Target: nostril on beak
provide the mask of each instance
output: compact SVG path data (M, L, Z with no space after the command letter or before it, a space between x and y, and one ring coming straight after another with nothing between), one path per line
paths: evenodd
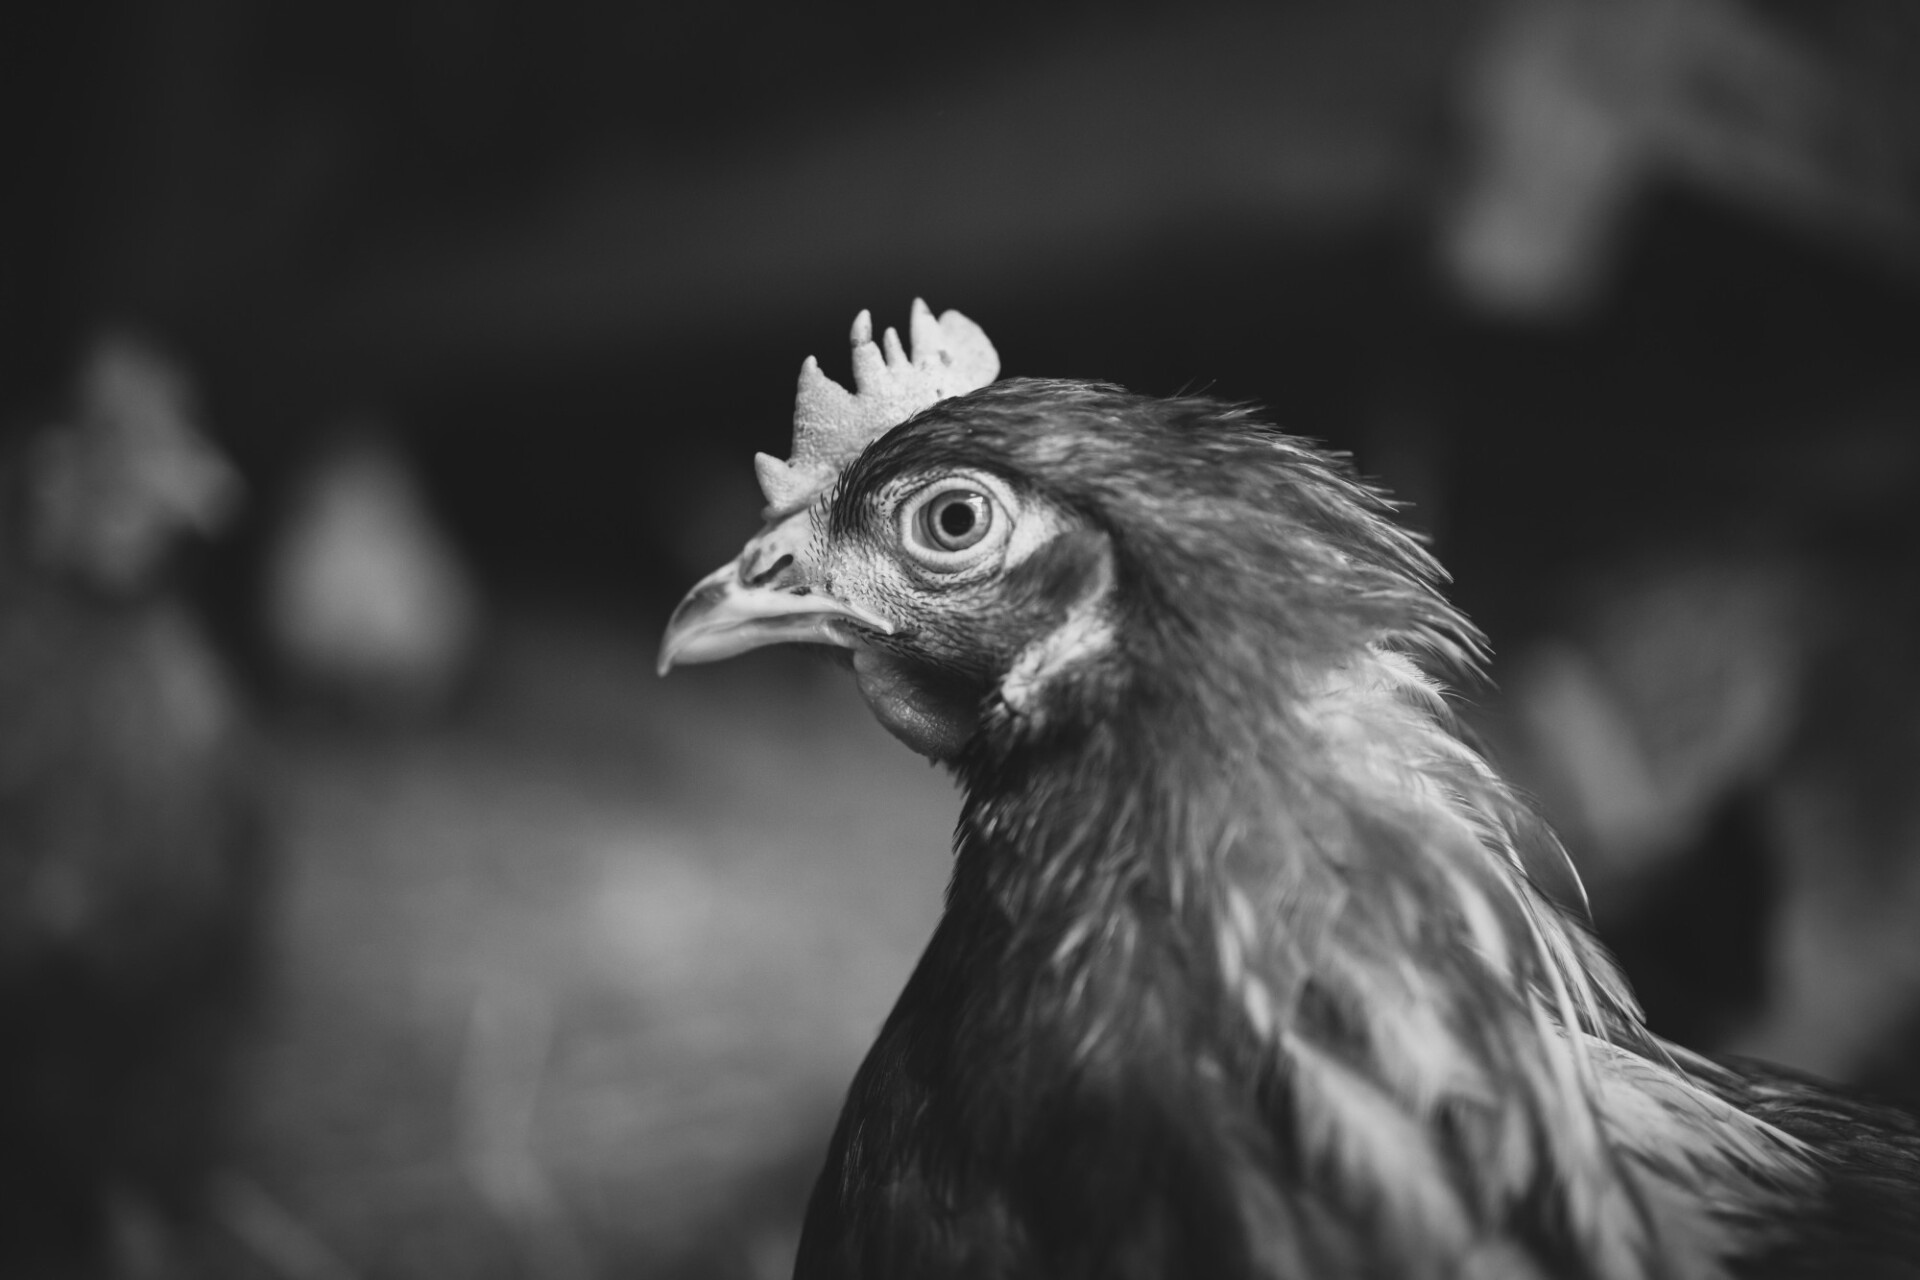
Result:
M744 584L750 587L763 587L771 584L776 577L792 566L793 558L792 554L782 553L765 569L757 569L752 566L748 566L744 575Z

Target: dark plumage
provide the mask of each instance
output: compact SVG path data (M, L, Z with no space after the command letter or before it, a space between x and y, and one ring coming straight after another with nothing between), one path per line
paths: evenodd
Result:
M1721 1067L1656 1040L1602 948L1536 885L1565 871L1559 845L1457 731L1431 674L1471 675L1480 637L1435 589L1439 568L1346 465L1235 407L1200 398L1153 400L1100 384L1015 379L944 401L885 434L847 467L777 558L750 545L728 590L753 595L756 628L782 598L804 602L811 631L763 636L843 645L879 718L916 748L949 761L965 790L946 914L854 1083L808 1213L795 1274L802 1277L1623 1277L1920 1275L1920 1130L1911 1119L1753 1066ZM720 609L711 578L677 614L668 651Z

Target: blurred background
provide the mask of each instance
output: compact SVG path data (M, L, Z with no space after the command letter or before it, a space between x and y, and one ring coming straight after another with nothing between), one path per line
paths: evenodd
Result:
M785 452L794 375L809 352L844 380L846 326L862 306L899 325L916 294L982 322L1011 372L1261 400L1280 423L1344 449L1408 501L1498 655L1474 723L1562 829L1657 1028L1702 1048L1761 1054L1894 1095L1920 1095L1920 14L1901 0L1351 0L1347 3L981 3L950 11L858 4L178 0L37 8L0 45L0 979L0 1271L26 1277L784 1277L804 1199L847 1080L936 917L956 799L946 781L884 737L835 670L787 652L653 678L654 641L677 595L758 527L752 451Z

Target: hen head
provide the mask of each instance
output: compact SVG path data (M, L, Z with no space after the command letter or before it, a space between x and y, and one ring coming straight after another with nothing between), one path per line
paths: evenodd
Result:
M1258 421L1243 409L1204 398L1151 399L1098 383L1013 378L939 402L882 435L854 459L817 503L769 527L737 560L699 584L675 614L663 646L663 664L718 659L764 644L795 640L845 649L864 695L883 725L924 755L952 762L1072 736L1108 719L1120 704L1195 711L1219 733L1250 714L1283 714L1287 694L1374 643L1403 641L1465 658L1477 644L1469 627L1430 587L1438 569L1417 543L1387 520L1388 503L1353 479L1342 463Z

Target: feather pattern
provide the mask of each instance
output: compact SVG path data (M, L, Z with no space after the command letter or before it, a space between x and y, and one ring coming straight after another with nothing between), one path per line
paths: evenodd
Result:
M1436 674L1471 679L1484 652L1479 634L1440 595L1441 569L1342 462L1217 401L1144 399L1101 384L1011 381L947 401L881 438L842 475L825 528L830 540L876 539L885 492L946 467L982 468L1015 486L1062 530L1008 574L1002 611L935 619L877 643L980 685L980 723L955 765L965 791L946 915L854 1085L807 1220L799 1276L1569 1276L1624 1280L1757 1274L1790 1220L1827 1195L1831 1168L1741 1077L1653 1038L1619 972L1581 922L1543 893L1528 870L1565 861L1557 842L1459 732Z

